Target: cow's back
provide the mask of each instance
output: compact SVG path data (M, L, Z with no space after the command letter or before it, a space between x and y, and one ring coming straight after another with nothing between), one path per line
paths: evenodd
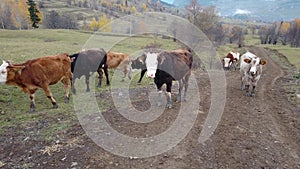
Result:
M71 60L68 56L68 54L63 54L55 56L47 56L31 60L26 61L25 63L11 65L14 67L23 67L21 71L18 72L10 71L7 81L7 84L20 86L25 91L39 87L42 88L56 83L64 78L68 78L71 79L72 77L71 69L70 64L71 66Z
M89 50L86 50L69 56L75 60L72 63L72 71L75 77L79 78L83 75L86 75L90 73L91 72L95 72L100 68L98 67L102 67L105 62L106 64L106 52L102 49L93 49Z
M67 77L71 76L71 61L67 54L60 54L62 55L52 56L48 56L32 60L30 60L22 64L26 67L22 70L21 74L21 78L23 83L26 84L32 84L36 86L46 85L51 85L56 83L62 79L63 77Z
M169 74L176 80L182 79L191 69L192 67L193 58L191 53L188 50L184 49L178 49L180 50L166 51L159 54L163 57L165 57L165 63L158 69L160 69L168 73Z
M108 52L107 53L107 62L108 68L115 68L119 66L121 64L126 64L128 65L130 61L129 55L122 53L114 52L110 51Z

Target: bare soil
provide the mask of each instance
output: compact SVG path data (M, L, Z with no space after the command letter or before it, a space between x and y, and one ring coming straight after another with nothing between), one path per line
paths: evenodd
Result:
M146 169L150 168L161 169L226 168L266 168L293 169L300 168L300 110L294 102L289 101L288 96L289 91L285 90L284 85L289 82L291 75L288 69L283 69L281 64L270 56L277 54L271 51L256 47L249 47L250 51L267 60L267 65L264 66L263 75L258 84L255 97L245 97L245 91L240 91L240 80L239 71L226 71L227 88L226 105L220 122L213 135L203 144L199 144L198 139L205 119L210 106L210 83L208 75L204 72L197 77L201 98L200 111L205 113L199 113L192 129L186 137L175 147L163 154L147 158L126 158L109 153L97 145L86 135L78 121L66 130L62 130L58 135L59 141L51 142L44 141L39 135L38 131L46 125L45 121L58 119L47 119L34 123L30 129L17 125L13 128L8 128L0 137L0 168L37 168L97 168ZM174 108L167 110L156 120L148 124L136 124L123 117L113 108L103 113L108 122L120 132L127 135L143 137L156 135L166 130L176 118L178 111L179 103L174 103ZM132 89L130 98L141 97L132 104L141 111L149 109L149 105L146 86ZM97 94L102 98L111 99L109 91ZM28 134L30 130L35 134Z

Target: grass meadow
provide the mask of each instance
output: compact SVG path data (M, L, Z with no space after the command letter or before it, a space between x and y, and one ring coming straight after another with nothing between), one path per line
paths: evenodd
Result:
M20 63L27 60L43 56L55 55L61 53L67 53L71 54L79 51L84 48L88 48L101 47L105 49L120 52L127 53L135 57L141 52L144 47L148 45L157 44L165 49L176 49L181 46L170 39L164 39L152 36L142 36L134 37L100 34L96 34L89 32L62 30L40 30L20 30L16 31L6 30L0 30L0 58L11 61L13 63ZM43 139L51 141L57 132L66 129L73 124L77 122L76 114L72 105L72 93L70 104L64 104L64 90L61 83L50 86L53 95L59 105L59 109L52 109L52 104L41 89L37 91L35 96L36 106L36 111L32 113L28 113L30 102L29 95L21 91L18 87L14 86L0 85L0 134L9 129L17 126L24 129L30 128L32 124L41 121L47 121L47 125L38 131L34 130L29 131L35 136L37 132ZM138 80L140 71L135 71L130 87L140 87L136 83ZM107 106L113 105L104 99L99 101L99 105L103 104L103 109ZM120 83L114 84L114 87L122 87L121 78L121 76L116 78L117 83L119 78ZM109 87L103 86L98 93L102 90L109 90ZM143 85L151 81L144 78ZM20 134L26 134L21 129ZM113 72L111 70L110 79ZM128 77L126 80L129 81Z

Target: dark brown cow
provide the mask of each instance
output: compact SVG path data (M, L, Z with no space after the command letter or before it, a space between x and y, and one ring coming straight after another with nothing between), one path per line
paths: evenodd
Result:
M172 106L171 93L172 81L175 80L179 82L179 91L177 95L177 102L181 102L181 94L183 87L185 87L184 96L184 100L186 100L186 96L187 92L189 78L191 74L191 71L193 60L192 54L190 50L186 49L181 49L177 50L169 51L164 51L159 53L155 53L147 52L145 61L147 69L147 77L153 78L158 90L160 97L158 103L159 106L161 103L162 84L167 84L167 108L171 108Z
M108 53L107 51L107 61L104 67L107 67L109 69L118 69L122 71L124 75L122 79L123 82L126 77L126 74L130 80L131 78L131 69L129 65L130 63L130 58L128 54L127 54L116 52L109 51Z
M76 93L75 84L75 80L76 78L80 78L81 76L85 76L86 84L86 91L89 92L90 90L89 83L90 73L93 72L98 72L99 76L98 88L99 87L101 87L102 77L103 79L102 72L102 67L103 67L105 75L107 78L107 84L109 84L108 73L107 67L103 66L106 64L107 58L106 51L105 53L104 49L100 48L101 49L95 49L83 50L80 52L70 55L70 57L74 60L71 65L71 70L73 74L72 89L73 93Z
M62 54L55 56L48 56L26 61L25 63L17 64L11 64L5 61L3 63L0 67L1 76L0 77L0 82L9 85L15 85L21 88L24 93L29 93L31 101L30 112L34 111L35 105L34 94L38 88L42 88L47 96L51 101L54 108L57 108L58 106L56 102L51 93L49 86L55 84L60 81L64 84L66 92L65 98L65 102L68 103L69 101L69 90L71 83L72 76L71 69L71 60L67 54Z

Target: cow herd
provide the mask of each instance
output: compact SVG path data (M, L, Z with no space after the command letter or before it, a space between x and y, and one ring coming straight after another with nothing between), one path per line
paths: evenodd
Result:
M153 79L158 91L158 106L162 105L162 86L166 83L167 108L172 108L172 100L171 95L172 81L178 81L179 87L176 101L180 102L183 94L183 100L186 100L189 78L191 74L193 61L193 55L191 50L187 48L172 50L163 50L151 49L145 50L141 56L134 60L127 54L109 51L107 53L103 48L93 49L83 50L77 53L69 55L65 53L54 56L46 56L34 59L18 64L13 64L4 60L0 68L0 83L17 86L21 88L23 92L28 93L31 101L30 108L30 112L35 111L35 103L34 94L38 88L43 89L46 95L51 101L54 108L58 107L56 102L51 93L49 86L61 81L64 85L66 93L65 96L65 102L68 103L70 95L69 91L72 86L72 92L76 95L75 80L85 75L86 91L90 91L89 80L91 73L96 72L99 74L98 88L102 86L103 72L106 78L106 84L110 85L108 69L116 68L121 69L124 75L122 81L127 77L131 80L131 69L141 69L141 74L138 83L141 83L142 79L147 71L146 77ZM241 74L241 89L246 89L246 96L254 96L254 91L262 72L262 65L266 65L266 61L249 52L247 52L240 57L239 52L229 52L227 56L223 59L223 65L225 70L235 69L239 66ZM251 95L249 93L250 85L252 85Z
M236 70L239 66L241 77L241 90L247 89L246 90L246 96L254 96L255 94L255 88L261 76L262 72L262 66L266 64L265 60L248 51L245 53L240 57L240 53L238 52L232 52L232 51L227 54L227 56L222 60L223 64L224 70L230 70L233 68ZM249 90L251 84L252 87L251 94L249 94Z

